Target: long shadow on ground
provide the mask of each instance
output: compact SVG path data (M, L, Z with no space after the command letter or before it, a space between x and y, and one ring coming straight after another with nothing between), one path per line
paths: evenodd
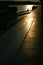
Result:
M23 12L19 14L20 13L17 13L13 15L5 12L5 16L3 12L2 18L1 16L0 18L0 22L1 20L0 25L0 35L7 31L9 29L14 25L23 19L25 16L21 18L18 20L17 17L22 16L30 13L26 12L25 13Z

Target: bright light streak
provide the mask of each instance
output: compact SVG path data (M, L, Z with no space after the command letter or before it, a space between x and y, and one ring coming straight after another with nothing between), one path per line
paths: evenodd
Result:
M31 18L29 19L28 20L28 27L30 28L33 21L33 19Z

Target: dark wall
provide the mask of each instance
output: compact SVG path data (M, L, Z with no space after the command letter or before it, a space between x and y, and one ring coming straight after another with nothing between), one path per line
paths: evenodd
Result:
M7 2L3 1L0 1L0 10L4 10L8 8L9 4L8 0Z

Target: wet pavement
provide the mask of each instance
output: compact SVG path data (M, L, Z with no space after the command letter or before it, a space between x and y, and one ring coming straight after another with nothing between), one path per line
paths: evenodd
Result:
M3 35L0 36L0 65L42 65L42 57L43 59L42 50L42 17L41 10L41 6L40 6L35 10L31 12L31 13L26 15L26 17L21 20L19 21L21 22L19 22L10 29L6 31Z

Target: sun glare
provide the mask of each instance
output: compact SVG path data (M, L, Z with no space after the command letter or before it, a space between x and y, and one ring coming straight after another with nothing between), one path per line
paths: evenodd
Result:
M27 5L26 8L27 10L32 11L32 9L33 5Z
M29 10L31 11L33 6L34 5L29 5Z

